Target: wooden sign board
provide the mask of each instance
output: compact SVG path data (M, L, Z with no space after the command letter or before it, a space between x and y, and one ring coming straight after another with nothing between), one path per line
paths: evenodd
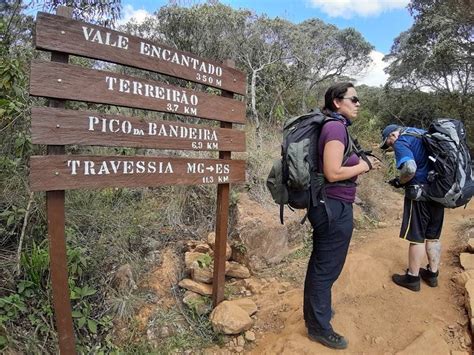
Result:
M76 354L68 281L64 198L66 189L118 187L145 187L182 184L217 184L216 244L214 249L213 302L214 307L224 299L225 257L229 211L229 183L245 182L245 160L231 160L231 151L245 151L244 132L232 130L232 123L245 123L246 104L232 99L235 93L246 95L246 74L232 68L230 60L227 66L160 44L126 34L72 19L72 9L59 6L57 12L60 16L38 13L35 40L37 49L51 50L51 63L33 61L31 65L30 95L50 98L49 108L32 108L32 143L47 144L47 156L34 156L30 158L30 187L32 191L46 191L48 230L50 245L52 290L60 353ZM100 156L64 155L66 144L76 144L176 149L219 150L219 159L197 159L142 156ZM221 97L145 79L68 65L69 54L130 66L168 75L221 89ZM150 121L133 117L100 114L95 112L65 110L65 100L74 100L152 110L221 121L220 129L177 122Z
M226 184L245 181L245 161L241 160L215 159L193 159L162 157L136 156L89 156L67 155L52 155L48 156L32 156L30 160L30 186L32 191L44 191L89 188L120 187L148 187L164 185Z
M31 127L33 144L64 145L70 144L87 145L136 147L160 149L175 149L205 151L223 150L228 151L245 151L245 132L237 130L186 124L175 121L154 121L116 115L108 115L90 111L81 111L41 107L32 107L32 120Z
M110 72L89 69L60 63L33 61L31 65L30 84L30 94L34 96L41 96L50 98L75 100L152 110L235 123L245 123L245 112L246 108L244 102L169 85L158 82Z
M201 58L193 54L175 49L171 47L127 34L83 22L45 13L39 12L37 16L35 43L37 49L50 50L88 57L148 70L188 80L244 95L246 91L246 77L244 73L217 62Z

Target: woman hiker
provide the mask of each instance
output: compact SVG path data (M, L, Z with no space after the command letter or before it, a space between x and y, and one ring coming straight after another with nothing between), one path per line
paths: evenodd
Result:
M353 230L353 209L352 205L355 199L356 189L355 181L359 175L368 172L374 164L372 158L368 157L370 165L364 160L359 158L354 152L344 159L344 151L352 141L348 138L347 127L351 125L351 120L356 119L360 105L357 93L352 83L346 82L335 83L325 92L325 104L322 112L332 120L323 125L318 144L318 159L326 182L324 187L326 195L314 207L311 203L308 216L313 228L313 249L309 260L304 289L304 316L309 338L331 348L344 349L348 347L348 342L344 337L333 330L330 321L333 313L331 302L331 291L333 284L338 278L344 266Z

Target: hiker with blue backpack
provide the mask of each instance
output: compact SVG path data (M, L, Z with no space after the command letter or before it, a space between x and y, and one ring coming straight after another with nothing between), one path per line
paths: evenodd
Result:
M313 228L313 249L308 264L304 288L304 316L309 338L331 348L342 349L347 348L348 342L342 335L335 332L330 323L333 312L331 301L331 292L333 284L338 278L344 266L353 230L353 207L356 191L356 180L358 176L369 171L376 162L364 154L362 160L358 155L353 141L346 128L351 125L351 120L356 119L360 105L356 90L350 82L335 83L325 92L325 103L322 113L323 121L318 139L314 142L317 153L314 171L318 172L310 185L310 199L308 211L308 218ZM318 181L322 181L316 194L313 189L318 188Z
M443 224L445 207L454 208L459 207L468 203L474 192L473 176L470 156L466 141L466 132L463 125L460 121L452 119L439 119L432 122L427 132L421 129L390 124L382 132L382 141L380 148L386 150L391 147L395 154L396 166L399 171L400 175L387 182L394 187L405 189L404 207L400 238L409 241L408 260L408 268L405 274L396 274L392 275L393 282L412 291L420 291L420 277L429 287L436 287L438 282L441 248L440 237ZM425 269L421 267L426 254L429 262Z

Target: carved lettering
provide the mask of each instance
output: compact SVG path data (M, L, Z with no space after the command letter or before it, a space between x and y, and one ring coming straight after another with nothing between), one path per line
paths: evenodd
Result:
M107 161L103 161L97 164L92 161L88 160L83 161L83 166L80 160L68 160L67 165L70 170L70 175L100 175L127 174L127 175L134 174L142 174L146 173L151 174L173 174L174 172L171 162L160 162L150 161L127 161L129 160L117 161L113 160Z
M223 73L222 67L211 64L189 56L185 54L181 54L173 51L169 49L164 49L158 46L148 43L144 42L140 42L139 50L140 54L168 62L183 66L184 67L191 68L204 74L213 75L221 77Z
M82 26L83 32L84 37L86 41L93 42L103 45L112 46L110 47L115 47L127 50L129 41L128 37L118 34L114 34L108 31L104 33L97 29L86 27L88 26Z
M150 97L166 101L170 101L176 103L181 103L187 105L191 104L192 105L197 106L199 102L199 98L194 94L189 95L185 90L180 90L153 85L147 83L143 83L134 80L132 81L126 79L106 76L105 81L106 81L107 89L111 91L117 91L121 93L129 93L135 95ZM197 112L195 108L191 113ZM146 90L142 91L143 87Z

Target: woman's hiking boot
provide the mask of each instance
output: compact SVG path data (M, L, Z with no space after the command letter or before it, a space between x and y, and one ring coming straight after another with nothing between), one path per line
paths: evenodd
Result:
M346 349L348 345L348 341L341 335L333 331L332 332L326 335L308 332L308 337L312 340L321 343L321 344L330 348L337 349Z
M393 274L392 277L393 282L400 286L416 292L420 290L420 276L413 276L408 274L408 269L404 275L397 274Z
M428 286L433 287L437 287L438 285L438 280L439 270L436 272L432 272L429 268L429 263L426 268L427 269L421 268L420 268L419 272L420 276L425 282Z

